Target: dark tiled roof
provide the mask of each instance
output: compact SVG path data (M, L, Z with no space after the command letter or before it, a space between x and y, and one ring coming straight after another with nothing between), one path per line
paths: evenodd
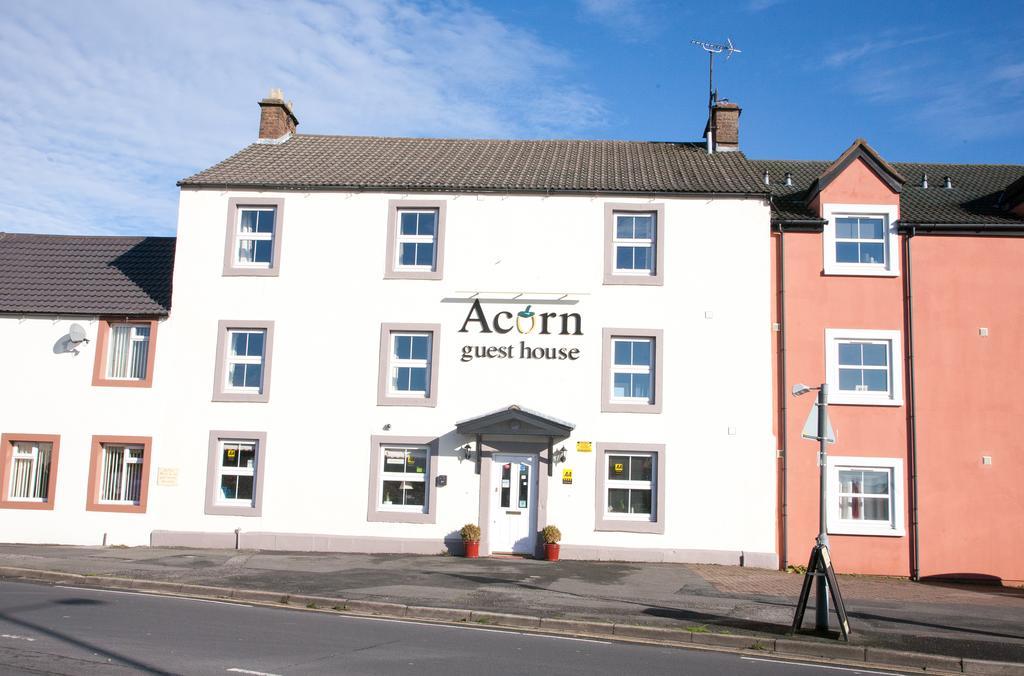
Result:
M1024 165L982 165L948 164L892 163L893 168L906 178L900 196L901 221L905 223L947 225L1024 226L1024 220L1006 211L1000 203L1004 191L1024 174ZM770 176L773 199L773 220L803 220L817 218L804 204L807 191L831 163L823 161L752 160L752 164L760 177L767 170ZM785 172L791 173L793 186L784 186ZM945 176L950 176L953 188L943 188ZM920 187L925 172L929 179L929 188Z
M279 144L253 144L215 166L178 182L180 186L237 187L259 187L289 189L345 189L439 191L487 191L543 193L566 192L648 193L700 193L765 194L765 186L754 176L745 157L739 152L707 154L704 144L688 143L566 140L473 140L297 135Z
M171 305L171 290L175 237L93 237L0 233L0 312L25 313L104 315L168 315Z

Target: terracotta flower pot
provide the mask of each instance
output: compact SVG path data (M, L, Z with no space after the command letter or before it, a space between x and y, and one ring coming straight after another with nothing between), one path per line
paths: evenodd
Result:
M559 561L560 546L558 543L545 543L545 560L550 561Z
M465 551L465 557L468 558L474 558L474 559L479 557L479 541L464 541Z

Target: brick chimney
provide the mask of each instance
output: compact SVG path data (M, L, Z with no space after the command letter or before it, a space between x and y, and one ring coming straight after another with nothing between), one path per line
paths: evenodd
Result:
M739 150L739 120L741 109L738 104L726 100L716 101L711 113L711 119L705 129L705 138L710 134L713 126L714 131L713 148L709 147L709 152L725 152Z
M282 90L275 88L270 91L269 96L258 103L261 109L259 132L259 139L272 140L280 139L286 135L295 133L298 121L292 110L291 102L284 101Z

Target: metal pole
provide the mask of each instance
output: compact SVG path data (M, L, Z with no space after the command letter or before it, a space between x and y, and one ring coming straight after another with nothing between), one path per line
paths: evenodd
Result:
M818 544L827 547L828 541L826 521L827 517L827 469L826 465L827 451L827 383L822 383L819 389L817 403L818 411L819 457L820 481L820 503ZM824 570L817 571L815 627L817 631L827 631L829 626L828 609L828 594L827 581Z

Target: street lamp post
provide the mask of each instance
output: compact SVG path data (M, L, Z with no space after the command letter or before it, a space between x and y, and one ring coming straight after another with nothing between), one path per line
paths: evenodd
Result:
M793 395L798 396L817 389L817 439L819 443L818 461L820 478L819 495L819 532L816 539L818 545L827 548L829 544L827 532L827 461L828 426L827 403L828 383L822 383L818 388L799 384L793 386ZM829 625L828 587L826 575L823 571L816 571L816 591L815 630L821 632L827 632Z

